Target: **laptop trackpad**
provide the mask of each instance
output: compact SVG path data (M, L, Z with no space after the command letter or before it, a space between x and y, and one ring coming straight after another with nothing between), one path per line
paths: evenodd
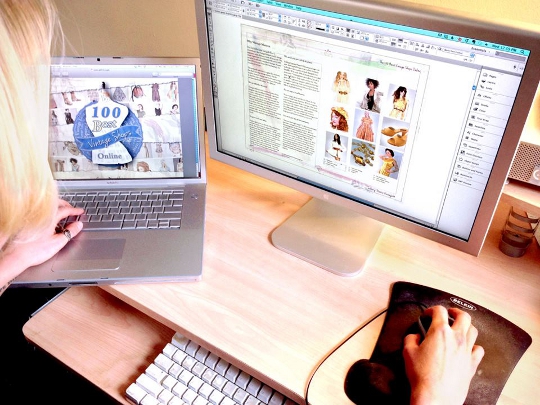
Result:
M118 270L119 268L125 244L125 239L86 239L80 240L74 239L63 249L57 254L56 259L53 265L52 271L56 272L69 271Z

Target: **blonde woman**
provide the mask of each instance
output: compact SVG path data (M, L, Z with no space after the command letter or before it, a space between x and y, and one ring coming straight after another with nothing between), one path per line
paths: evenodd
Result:
M12 280L29 267L47 261L81 231L82 224L76 221L65 229L55 230L58 221L70 215L80 215L82 211L59 199L57 191L47 159L49 110L49 79L51 43L53 35L58 26L55 10L47 0L0 0L0 78L2 85L0 96L0 135L1 139L0 158L0 295L9 286Z

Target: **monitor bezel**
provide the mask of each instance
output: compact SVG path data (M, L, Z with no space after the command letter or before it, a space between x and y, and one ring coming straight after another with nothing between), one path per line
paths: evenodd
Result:
M530 50L529 60L523 74L521 85L503 138L475 220L468 240L464 240L370 206L343 196L294 179L285 175L237 158L219 150L214 118L214 104L211 74L209 70L210 63L205 1L196 2L196 10L198 29L209 152L209 156L214 159L292 188L316 198L353 210L363 215L464 252L473 255L479 254L488 231L511 167L529 111L533 103L540 77L540 70L534 68L540 65L540 31L532 29L524 30L517 22L501 21L493 22L471 14L466 15L456 11L415 4L398 2L363 2L347 0L286 0L287 3L403 25L459 35Z

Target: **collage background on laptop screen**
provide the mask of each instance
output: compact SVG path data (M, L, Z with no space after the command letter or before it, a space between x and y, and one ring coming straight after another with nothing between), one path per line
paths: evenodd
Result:
M197 135L195 73L195 66L91 65L63 65L53 65L51 76L49 158L54 177L59 180L166 178L186 178L197 170L191 167L185 168L184 154L195 146ZM188 165L194 160L189 158Z

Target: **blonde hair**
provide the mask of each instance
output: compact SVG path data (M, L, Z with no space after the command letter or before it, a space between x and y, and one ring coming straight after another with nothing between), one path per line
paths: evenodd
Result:
M51 45L54 34L60 30L55 7L47 0L0 0L0 89L0 134L1 138L0 153L0 239L11 240L14 236L27 237L52 224L57 208L57 191L47 159L48 141L48 127Z

